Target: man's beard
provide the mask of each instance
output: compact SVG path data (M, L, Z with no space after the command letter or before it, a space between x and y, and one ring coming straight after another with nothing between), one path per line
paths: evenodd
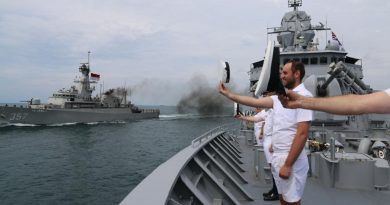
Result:
M286 81L286 85L283 86L287 88L289 89L293 89L295 84L295 79L293 78L289 79L291 80Z

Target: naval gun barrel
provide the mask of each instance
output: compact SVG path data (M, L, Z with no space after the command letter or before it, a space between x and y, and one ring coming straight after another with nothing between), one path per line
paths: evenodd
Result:
M369 92L369 88L367 87L363 81L362 81L357 77L355 75L344 63L344 62L341 61L336 64L332 62L329 66L331 70L329 71L330 77L326 80L324 84L321 85L319 89L323 90L327 90L326 89L333 80L334 78L338 78L342 79L345 84L350 86L355 92L357 94L365 94Z

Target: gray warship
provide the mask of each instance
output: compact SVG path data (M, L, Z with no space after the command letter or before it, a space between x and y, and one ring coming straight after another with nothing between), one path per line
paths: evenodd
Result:
M40 99L34 98L22 102L27 102L27 106L19 105L8 105L0 106L0 126L5 126L15 124L50 125L53 124L76 123L104 122L113 121L121 121L136 120L150 118L158 118L160 111L157 109L141 109L136 106L127 100L127 88L122 88L110 89L94 97L92 96L95 86L100 75L92 73L90 73L89 52L88 53L88 62L80 65L78 69L81 75L74 80L75 84L68 89L63 88L54 93L48 99L48 104L42 104Z
M193 140L189 146L158 167L128 194L120 204L162 204L173 205L196 204L243 204L247 205L258 204L279 204L279 202L265 202L260 194L269 190L271 186L270 168L266 161L263 153L264 147L254 145L252 124L236 123L215 128ZM310 168L302 204L330 205L329 204L381 205L390 204L390 169L388 115L373 114L352 116L341 116L315 111L309 138L305 150L308 156ZM280 52L279 59L281 65L291 59L302 61L305 65L307 74L304 82L306 87L316 96L320 97L351 94L362 94L374 92L363 80L361 59L348 56L335 36L331 39L337 42L328 41L324 49L319 49L319 41L314 41L315 33L331 30L323 24L312 25L310 16L305 12L297 9L302 5L302 0L289 0L288 4L293 10L284 14L280 27L269 28L268 35L275 34ZM249 73L250 94L254 95L255 88L265 60L252 63Z

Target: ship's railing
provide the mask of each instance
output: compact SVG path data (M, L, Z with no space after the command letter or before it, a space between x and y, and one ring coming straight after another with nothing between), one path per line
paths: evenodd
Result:
M203 143L202 142L207 140L212 137L216 134L225 131L231 130L233 126L238 124L236 123L229 123L215 128L205 133L198 137L193 140L192 141L191 145L193 146L191 147L196 147Z

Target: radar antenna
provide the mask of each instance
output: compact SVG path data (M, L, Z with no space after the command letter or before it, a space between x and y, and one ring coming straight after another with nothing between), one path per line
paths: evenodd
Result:
M88 63L88 68L90 68L90 57L91 51L88 51L88 60L87 65Z
M294 11L295 11L298 9L296 8L302 6L302 0L288 0L288 7L294 7Z

